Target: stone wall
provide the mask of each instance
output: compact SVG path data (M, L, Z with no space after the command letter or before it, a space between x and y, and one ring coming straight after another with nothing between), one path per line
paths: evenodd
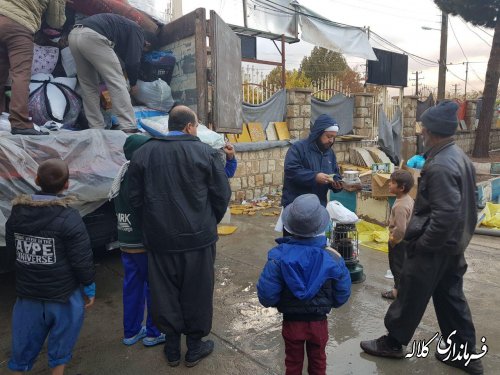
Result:
M269 194L274 195L282 190L284 170L284 160L289 146L256 151L237 152L238 166L235 176L230 181L232 192L232 201L251 200ZM309 133L311 110L311 90L303 89L287 90L287 123L292 140L305 139ZM403 136L402 155L405 160L414 155L417 149L416 118L417 96L404 96L403 101L402 115L403 119ZM364 136L371 140L373 136L373 108L374 98L372 94L363 93L355 94L354 121L353 126L355 134ZM338 162L350 163L349 149L356 147L375 146L375 141L347 142L337 141L334 146ZM467 130L458 132L456 136L457 144L467 153L472 152L475 136L473 131ZM500 149L500 129L492 128L490 139L490 149ZM476 103L472 101L467 106L466 122L469 128L474 123Z
M416 125L417 101L417 96L404 96L403 99L402 113L403 127L402 147L401 150L402 155L402 159L407 160L416 154L417 148Z
M359 93L355 95L355 101L353 118L353 130L354 134L364 136L368 139L373 139L373 121L374 116L373 112L374 102L374 95L367 93Z
M269 194L273 195L282 190L284 164L284 160L288 147L279 147L258 151L237 152L238 166L234 177L230 179L230 184L232 192L231 201L251 200Z
M475 131L462 131L457 133L455 137L457 145L461 147L464 152L470 154L473 150L475 139ZM493 127L490 131L490 145L489 150L496 150L500 149L500 129L493 129Z
M269 194L273 195L282 190L284 170L284 160L289 146L256 151L237 152L238 167L234 177L230 179L230 183L232 191L232 201L251 200ZM287 90L287 123L292 140L305 139L309 133L311 110L311 90L303 89ZM355 147L372 146L373 142L336 142L334 148L338 162L349 162L349 149ZM361 102L365 109L369 109L368 115L372 113L373 97L369 93ZM358 111L358 113L365 115L367 111Z

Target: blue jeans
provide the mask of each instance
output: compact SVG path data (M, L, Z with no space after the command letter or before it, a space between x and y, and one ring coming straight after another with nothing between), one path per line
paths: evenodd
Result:
M144 315L145 305L147 305L147 314L146 325L148 337L158 337L161 333L153 324L150 313L150 295L148 279L148 262L147 253L130 253L122 252L121 256L124 269L123 294L123 303L124 317L123 321L124 329L124 337L129 338L134 336L140 331Z
M70 296L66 303L47 302L18 297L13 310L12 329L12 352L8 367L14 371L30 371L45 341L48 336L48 363L51 368L68 363L72 357L72 350L78 338L84 320L84 302L81 290L77 288Z

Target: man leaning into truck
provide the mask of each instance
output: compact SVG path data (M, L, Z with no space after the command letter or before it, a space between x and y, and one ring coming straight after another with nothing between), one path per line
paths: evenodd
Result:
M45 134L34 129L33 124L29 116L28 104L29 94L29 87L33 57L34 44L33 40L35 32L40 28L43 15L48 25L54 28L59 28L63 26L66 20L65 13L65 6L66 0L0 0L0 112L5 112L5 88L10 72L12 93L9 109L10 114L11 134L30 135L40 135Z

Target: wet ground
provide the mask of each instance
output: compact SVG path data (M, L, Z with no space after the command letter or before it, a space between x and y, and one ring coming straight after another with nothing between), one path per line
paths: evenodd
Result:
M232 223L240 228L232 235L221 238L218 244L213 328L211 337L216 343L215 353L190 370L182 365L177 368L167 368L161 347L146 348L139 344L128 348L121 344L122 332L122 317L121 294L122 270L118 254L110 254L97 262L97 297L95 306L88 311L82 332L66 374L88 375L113 374L128 375L157 374L277 374L284 374L284 348L281 336L281 317L275 310L262 308L257 300L255 284L265 262L268 249L273 246L275 218L257 215L253 217L233 217ZM361 259L366 275L365 283L353 285L352 296L347 304L333 312L329 317L328 374L344 375L349 374L411 374L442 375L463 373L437 362L433 356L435 344L431 344L428 357L400 360L380 359L363 354L359 346L359 340L375 338L385 333L383 318L390 303L380 297L380 291L391 287L391 281L384 278L388 266L386 253L362 248ZM500 322L499 318L500 288L500 238L475 235L467 253L469 270L465 278L464 287L474 318L478 338L485 336L490 350L483 359L486 374L500 374ZM0 374L8 374L6 367L10 349L10 314L15 299L13 275L1 275L0 283ZM415 339L429 339L439 330L432 305L428 309L415 335ZM35 366L33 374L47 374L46 352L44 351Z

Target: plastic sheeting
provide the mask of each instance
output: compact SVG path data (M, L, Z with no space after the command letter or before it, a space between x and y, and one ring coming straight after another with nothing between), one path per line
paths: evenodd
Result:
M260 105L253 105L246 103L242 103L242 114L244 123L253 122L258 122L262 124L264 131L270 122L281 122L285 120L286 112L287 108L286 103L286 91L282 89L277 92L266 101Z
M296 6L300 12L299 18L299 22L301 30L301 39L312 44L345 54L362 58L369 60L378 60L371 46L367 35L363 29L357 27L340 25L332 22L324 21L322 16L301 5Z
M356 229L358 230L358 234L359 244L365 247L376 250L384 252L388 252L389 231L387 227L383 227L379 225L367 222L367 221L362 220L356 223Z
M247 12L249 16L247 20L247 26L253 29L267 31L278 35L282 34L290 38L297 38L298 33L297 26L297 22L300 26L300 39L315 45L350 55L359 57L370 60L377 60L377 59L364 30L358 27L342 25L328 20L324 20L324 17L302 5L298 1L282 0L276 0L271 2L277 10L271 10L264 6L255 6L253 1L247 3ZM227 15L223 13L223 18ZM305 0L301 3L307 3Z
M423 113L426 110L431 107L434 106L435 102L432 93L427 97L428 98L424 101L417 100L417 104L416 121L421 121L420 118Z
M496 204L489 202L487 202L485 207L482 212L481 216L485 215L481 222L481 226L489 227L495 229L500 230L500 204Z
M388 120L381 104L379 107L378 143L383 152L389 157L394 164L398 165L401 158L402 130L402 117L400 107L397 108L392 121Z
M322 114L327 114L333 117L337 122L339 126L339 130L338 135L345 135L351 133L353 130L353 126L354 98L347 97L341 94L336 94L327 101L322 101L311 97L311 124Z
M67 193L75 196L79 200L74 206L82 216L92 212L104 203L107 199L107 195L113 181L120 168L126 160L123 153L123 146L126 139L126 134L120 131L86 130L80 132L62 131L54 135L42 136L20 136L4 135L0 136L0 246L5 246L5 222L10 215L12 199L21 194L33 194L37 189L34 180L39 163L51 158L61 158L68 163L70 172L69 189Z

